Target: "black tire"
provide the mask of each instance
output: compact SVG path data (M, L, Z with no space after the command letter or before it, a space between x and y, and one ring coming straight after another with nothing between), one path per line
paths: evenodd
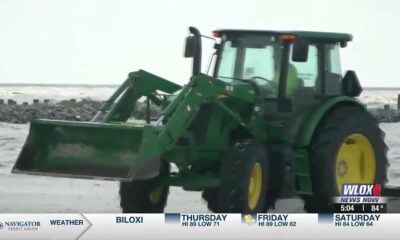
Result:
M207 189L202 192L202 197L207 203L207 207L210 211L214 212L218 212L218 188L215 188L211 189Z
M134 181L128 182L121 182L120 185L119 196L120 194L120 206L123 213L162 213L166 205L169 192L169 186L156 186L155 183L156 178L151 179ZM161 174L165 174L169 173L170 169L169 164L164 162L161 166L166 166L164 170L162 170ZM154 191L158 191L158 193L154 195Z
M313 196L302 196L305 203L305 210L309 212L333 212L334 208L332 198L340 195L336 183L336 160L338 151L342 143L352 134L360 134L367 138L371 144L375 154L375 179L374 183L386 184L387 180L386 172L388 165L386 154L387 148L384 142L384 134L378 125L377 121L363 108L354 106L342 106L331 111L322 121L314 134L310 149L312 186L313 192ZM350 141L344 144L352 144Z
M228 151L221 164L220 175L220 185L218 193L218 208L215 212L238 213L253 213L264 212L266 211L267 185L267 181L269 169L267 154L264 146L252 140L246 140L238 142ZM256 164L261 167L261 175L262 177L260 194L256 203L252 210L249 206L248 192L249 192L250 175L253 168Z

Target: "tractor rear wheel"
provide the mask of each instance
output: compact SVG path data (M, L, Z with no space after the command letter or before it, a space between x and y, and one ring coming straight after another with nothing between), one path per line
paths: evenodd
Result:
M222 159L220 174L220 185L217 198L218 208L217 212L238 213L251 213L266 212L267 182L269 168L267 154L264 146L252 140L244 140L236 143L228 152L223 160Z
M376 120L365 110L361 108L352 106L346 106L335 109L323 119L315 133L310 148L312 185L313 191L313 196L305 198L305 210L312 212L333 212L334 208L333 201L333 197L340 195L341 189L343 184L374 184L376 183L385 184L387 180L386 173L388 165L386 154L387 147L384 142L384 134L380 129Z
M154 179L132 181L130 182L121 182L120 185L119 196L120 194L120 206L123 213L162 213L166 205L169 192L169 186L156 186L155 183L156 178L152 178ZM170 170L170 167L168 163L163 161L161 165L161 174L168 174Z

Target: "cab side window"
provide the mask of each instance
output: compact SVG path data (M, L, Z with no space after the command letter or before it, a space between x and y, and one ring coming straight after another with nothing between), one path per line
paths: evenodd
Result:
M324 70L325 78L325 89L324 93L327 95L341 95L342 92L341 87L342 71L340 66L341 66L340 62L339 49L340 49L339 44L326 44L324 47L324 58L325 66Z

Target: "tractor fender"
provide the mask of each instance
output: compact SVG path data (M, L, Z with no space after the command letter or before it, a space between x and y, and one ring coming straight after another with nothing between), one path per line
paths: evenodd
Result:
M306 119L302 125L300 132L297 138L296 143L297 148L303 148L308 146L311 142L315 131L323 118L332 110L345 105L347 106L351 105L363 108L365 107L356 99L351 97L343 96L339 96L341 97L336 97L329 99L324 102L313 111L311 113Z

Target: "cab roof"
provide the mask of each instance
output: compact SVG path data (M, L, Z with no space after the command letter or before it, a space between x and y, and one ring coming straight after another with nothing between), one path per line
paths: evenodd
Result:
M305 31L282 31L260 30L249 30L229 29L221 29L213 31L220 34L235 35L246 35L250 34L263 35L283 35L288 34L298 36L296 37L307 39L311 41L320 42L347 42L353 40L353 35L346 33L327 32Z

